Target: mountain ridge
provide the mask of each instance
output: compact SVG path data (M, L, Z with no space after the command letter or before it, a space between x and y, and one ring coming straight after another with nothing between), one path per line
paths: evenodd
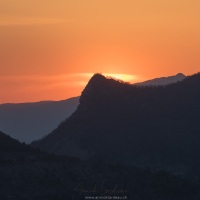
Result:
M138 83L136 83L136 85L143 86L163 86L174 83L184 80L187 76L186 77L183 73L179 73L177 74L172 76L162 77L156 78L142 82Z
M63 121L71 115L76 109L79 103L79 97L75 97L66 100L56 101L47 100L47 101L34 102L16 103L12 103L0 104L0 130L2 130L11 136L23 142L29 143L35 140L43 137L54 129L59 125L61 121ZM96 74L95 83L92 83L93 80L91 78L89 85L93 85L97 89L99 85L104 85L103 82L107 82L106 79L110 79L111 83L113 78L108 78L104 77L100 74ZM184 76L183 74L179 73L178 76ZM118 80L120 83L126 83L122 81ZM102 83L102 84L98 84L98 81ZM135 85L141 85L139 83ZM159 80L161 78L156 78ZM20 113L20 115L17 114Z
M199 182L185 179L181 177L171 175L165 172L153 172L149 170L140 169L133 166L112 165L101 162L81 161L79 159L62 156L56 156L38 151L25 144L21 144L21 143L0 132L0 144L3 142L6 148L0 145L0 199L9 199L50 200L61 200L66 199L73 200L75 199L80 200L84 199L86 195L97 195L99 196L105 193L107 195L118 195L119 198L123 198L126 194L130 199L139 199L143 198L148 199L155 199L155 195L159 199L173 200L182 199L192 199L194 200L199 199ZM168 193L170 188L173 192Z
M196 170L200 174L198 169L200 165L200 161L194 159L200 156L200 151L198 143L200 136L198 133L198 118L200 111L199 100L200 102L200 90L196 87L200 82L200 74L196 74L187 78L182 81L163 87L142 87L134 86L103 77L102 75L97 74L92 77L84 90L80 98L80 104L75 112L56 129L41 140L33 142L32 145L45 151L61 155L65 155L76 156L82 159L101 159L108 162L117 162L131 164L141 167L150 167L154 169L167 169L173 172L193 174Z

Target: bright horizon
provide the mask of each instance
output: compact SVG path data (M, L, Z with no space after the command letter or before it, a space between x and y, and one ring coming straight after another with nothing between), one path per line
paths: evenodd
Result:
M194 0L174 0L162 1L154 0L150 1L146 0L94 0L60 0L56 1L44 0L26 1L28 0L0 0L0 87L1 91L0 98L0 103L8 103L31 102L46 100L61 100L80 95L90 77L95 73L100 73L130 82L138 82L159 77L175 75L178 73L182 73L186 75L191 75L200 71L200 62L198 52L200 52L200 14L199 10L200 6L200 1Z
M75 74L65 74L50 76L36 76L32 75L26 76L8 76L2 77L1 81L8 82L13 82L13 86L15 86L15 84L20 84L28 83L28 86L27 91L25 86L23 86L23 88L21 92L23 92L22 95L27 93L28 95L29 93L30 86L32 86L31 91L36 92L38 92L37 93L41 91L41 95L46 95L48 94L43 92L48 92L49 90L50 89L58 87L63 89L69 87L77 87L80 89L80 93L77 94L77 90L69 96L61 98L60 97L56 98L52 96L52 98L47 99L43 99L31 97L22 96L24 97L22 98L17 99L16 98L14 102L9 102L7 101L3 102L1 98L1 100L0 104L9 103L24 103L31 102L46 101L50 100L57 101L66 99L78 96L80 96L82 91L86 86L91 77L95 74L92 73L79 73ZM136 76L128 74L112 74L104 73L103 76L108 77L114 78L118 80L122 80L126 82L133 83L135 83L142 79L137 76ZM43 86L42 88L36 85L36 87L34 82L38 82L39 86L41 83ZM18 90L13 96L17 97L20 91ZM27 100L23 101L23 98Z
M48 96L49 87L51 90L54 86L56 87L58 86L63 89L72 85L74 86L72 87L77 87L80 89L80 93L77 95L76 90L71 96L67 96L67 97L63 96L63 98L58 97L58 98L53 97L48 99L41 99L36 97L25 96L21 97L18 99L15 98L15 101L11 102L7 101L3 102L4 101L0 102L0 106L1 104L12 103L31 103L43 101L58 101L80 96L82 91L86 86L91 77L95 74L91 73L80 73L78 74L69 74L54 76L41 77L39 76L31 76L13 77L15 76L8 77L4 77L6 82L7 81L11 82L13 81L19 83L21 80L23 85L24 82L29 82L29 89L28 87L26 91L24 86L22 90L22 95L26 94L30 95L29 90L31 85L33 86L31 91L38 92L36 93L41 92L41 95ZM100 73L104 76L108 78L112 78L130 83L137 83L145 81L150 79L141 79L141 77L133 75L127 74L111 74L103 73L105 74ZM35 81L42 82L46 84L46 88L43 84L43 88L41 90L36 86L34 87L31 83ZM14 98L18 96L19 91L17 91L14 96ZM152 77L155 78L163 78L161 77ZM46 91L48 93L43 93ZM22 100L25 99L24 101Z

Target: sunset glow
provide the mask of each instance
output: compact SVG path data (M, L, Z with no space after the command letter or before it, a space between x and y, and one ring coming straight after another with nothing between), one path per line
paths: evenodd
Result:
M13 102L40 101L38 100L58 100L80 95L90 77L95 73L99 73L129 82L138 82L157 77L173 75L181 72L186 75L190 75L199 71L200 62L198 52L200 52L200 29L198 25L200 22L200 1L194 0L173 1L175 0L162 1L154 0L150 1L146 0L139 0L135 1L131 0L84 0L63 0L57 1L37 0L33 1L21 0L0 0L0 87L1 91L0 98L0 103Z
M137 76L132 75L128 74L104 74L104 75L112 78L112 77L123 81L132 83L137 81L140 80Z

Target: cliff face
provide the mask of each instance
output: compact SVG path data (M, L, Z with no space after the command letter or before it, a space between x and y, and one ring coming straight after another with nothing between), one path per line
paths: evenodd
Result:
M200 83L200 75L198 74L187 78L181 82L163 87L141 87L129 85L112 79L108 79L99 74L95 74L91 79L80 97L80 104L76 112L56 129L46 137L41 140L32 143L32 145L46 151L58 154L64 154L72 156L77 156L83 159L101 159L110 162L117 162L147 167L148 166L159 169L171 169L174 171L181 168L181 172L186 171L197 170L200 164L197 158L200 156L200 151L199 142L200 138L199 129L199 118L200 108L199 104L200 96L200 89L197 87Z

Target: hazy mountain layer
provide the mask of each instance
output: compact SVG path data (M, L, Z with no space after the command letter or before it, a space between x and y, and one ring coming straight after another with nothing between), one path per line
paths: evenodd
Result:
M150 80L145 81L140 83L135 84L137 85L146 86L159 86L164 85L162 86L178 82L179 81L181 81L185 79L187 77L184 74L180 73L176 74L178 75L173 76L163 77L157 78Z
M34 140L42 138L43 136L47 134L58 126L61 121L63 121L71 115L76 109L79 103L79 97L74 97L76 98L71 98L66 100L60 101L48 101L32 103L10 104L0 104L0 130L21 141L29 143Z

